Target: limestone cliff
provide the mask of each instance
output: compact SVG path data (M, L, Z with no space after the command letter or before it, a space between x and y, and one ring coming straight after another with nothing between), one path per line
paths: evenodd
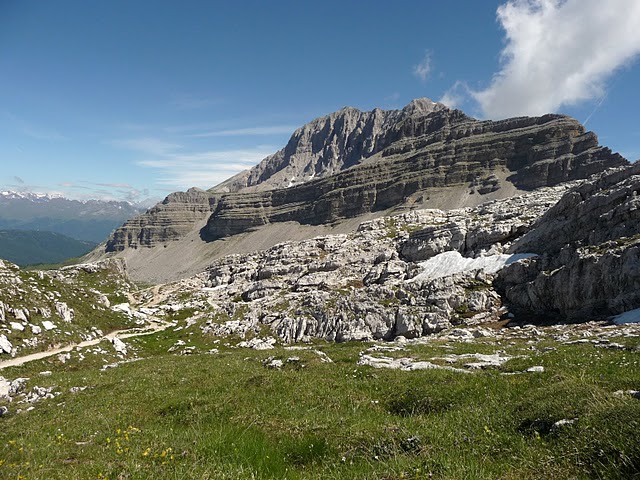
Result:
M538 118L519 118L496 122L480 122L472 120L455 110L440 109L423 116L410 116L390 129L379 143L389 145L359 164L330 176L290 187L257 192L241 192L222 195L216 209L209 218L203 236L209 240L236 234L267 223L293 221L305 224L322 224L377 211L382 211L404 205L415 207L462 207L475 202L457 203L465 194L481 196L496 192L492 198L500 198L513 194L513 189L528 190L581 178L625 162L621 157L598 145L594 133L585 133L579 122L567 117L551 115ZM459 189L455 192L456 200L443 201L452 187Z
M625 159L598 144L597 137L572 118L559 115L514 118L500 121L479 121L427 99L411 101L403 110L362 112L353 108L347 108L313 121L294 132L286 147L251 169L208 191L195 189L172 194L146 213L128 222L114 233L106 245L106 252L119 252L142 247L151 248L188 240L190 244L211 242L273 224L292 222L298 225L333 225L371 213L379 215L419 208L451 209L478 205L489 200L509 197L520 192L584 178L608 168L627 164ZM126 259L134 266L137 260L130 255ZM155 263L160 262L158 254L153 256Z
M395 140L396 135L389 135L390 131L412 117L424 117L436 112L448 110L444 105L424 98L411 101L404 109L387 111L376 109L370 112L364 112L352 107L346 107L329 115L314 120L295 131L286 146L276 153L266 158L253 168L232 177L209 191L217 193L285 188L319 178L330 176L357 164L379 152ZM434 129L441 127L435 124Z
M500 273L496 285L515 310L551 319L559 318L580 321L617 314L640 307L640 186L640 164L607 172L569 191L539 221L530 231L511 246L511 252L532 252L540 255L523 263L511 265Z
M128 221L121 227L114 231L107 243L107 251L114 250L123 250L127 248L135 248L139 246L152 247L181 238L187 233L193 229L194 225L206 219L216 205L218 199L210 193L193 187L186 192L176 192L171 194L162 202L150 209L144 214L138 216Z

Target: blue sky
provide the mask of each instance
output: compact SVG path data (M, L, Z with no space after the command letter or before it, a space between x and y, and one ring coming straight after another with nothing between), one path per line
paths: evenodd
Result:
M133 200L164 195L193 186L209 188L282 147L297 126L347 105L366 110L374 108L400 108L414 98L428 97L457 107L480 119L559 112L574 116L598 134L601 142L632 160L640 159L640 65L640 3L636 0L449 0L445 2L407 1L192 1L0 0L0 189L61 193L74 198L111 198Z

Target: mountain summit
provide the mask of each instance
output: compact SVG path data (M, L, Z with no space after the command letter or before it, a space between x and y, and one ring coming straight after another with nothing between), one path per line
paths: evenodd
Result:
M251 169L240 173L208 191L215 193L227 193L241 191L260 191L269 189L286 188L315 179L326 177L363 162L383 149L392 141L387 135L394 127L411 117L424 117L439 111L451 112L446 106L421 97L412 101L401 110L376 110L364 112L352 107L345 107L338 111L316 119L296 130L285 147L262 161Z

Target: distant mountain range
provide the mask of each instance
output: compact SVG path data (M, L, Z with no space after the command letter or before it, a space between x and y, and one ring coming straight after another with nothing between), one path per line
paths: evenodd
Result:
M70 258L81 256L87 253L96 246L97 243L77 240L58 233L43 231L15 230L0 230L0 258L22 266L41 264L59 263Z
M62 234L77 240L99 243L105 240L113 230L132 217L145 211L150 204L146 202L132 204L124 201L111 201L91 200L83 201L73 200L57 195L8 191L2 191L0 195L0 229L17 230L47 231Z

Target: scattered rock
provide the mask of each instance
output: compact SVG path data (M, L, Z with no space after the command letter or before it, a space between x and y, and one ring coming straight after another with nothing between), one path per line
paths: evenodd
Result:
M264 350L273 349L276 343L275 337L274 339L273 337L261 338L256 337L248 341L244 341L237 344L238 347L245 348L249 348L257 350Z
M64 322L68 323L72 322L74 316L74 312L72 308L71 310L65 302L55 302L55 308L57 313Z
M53 322L46 320L42 322L42 326L43 326L45 330L49 331L58 328Z
M15 322L10 322L10 326L12 330L24 331L25 330L25 326L21 323Z
M21 393L24 389L26 385L29 378L20 377L15 379L10 383L10 387L8 393L9 396L15 396Z
M273 357L268 357L263 363L267 368L276 369L281 369L284 365L282 360L278 359L274 359Z
M71 359L71 355L68 351L67 353L63 353L58 355L58 357L57 357L60 362L64 364L65 363Z
M11 343L5 335L0 335L0 353L4 353L11 354L12 350L13 347Z
M53 387L48 388L44 387L34 386L31 391L31 392L27 394L25 398L25 402L31 403L35 403L40 401L44 399L50 399L55 397L59 392L53 394Z
M499 367L507 361L514 357L504 355L500 353L490 354L492 355L475 353L470 353L468 354L462 354L458 355L452 354L432 359L433 360L440 359L438 360L443 360L449 363L456 363L461 360L472 359L477 359L479 362L471 362L463 364L465 368L474 369L483 369Z
M546 369L542 366L533 366L526 369L526 372L531 373L543 373L545 370Z
M630 396L637 399L640 399L640 391L634 390L619 390L613 393L614 396L622 397L625 396Z
M557 421L551 426L550 431L549 433L554 434L556 434L565 429L569 426L575 424L573 423L577 422L578 418L574 418L572 419L562 419L558 421Z
M0 398L4 397L8 397L9 395L11 384L8 380L3 377L0 376Z
M370 366L376 368L384 368L401 370L406 371L436 369L443 369L451 371L469 373L468 370L460 369L448 366L443 366L425 361L416 361L410 358L400 358L396 359L388 357L375 357L365 354L361 354L357 364L360 365Z
M114 337L111 341L113 347L117 353L122 355L125 356L127 355L127 346L123 341L116 337Z

